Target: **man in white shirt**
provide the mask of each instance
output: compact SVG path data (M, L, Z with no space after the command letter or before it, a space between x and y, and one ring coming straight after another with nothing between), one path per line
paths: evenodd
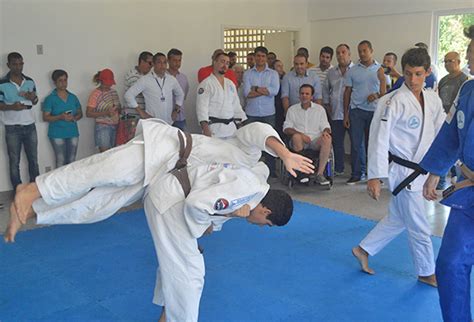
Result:
M213 68L212 74L201 82L198 87L196 103L197 119L201 126L203 134L207 136L211 136L225 139L234 136L237 129L235 121L241 122L247 119L246 115L241 106L236 87L231 80L224 77L229 67L230 60L227 54L221 53L215 56L212 64Z
M324 170L329 158L332 142L330 125L328 121L325 109L320 105L312 102L312 98L314 93L314 88L308 84L303 84L300 88L300 103L294 105L289 108L286 117L283 127L284 133L291 137L290 145L295 152L301 152L305 149L319 150L319 163L316 176L316 182L321 185L328 185L329 182L324 175Z
M184 100L184 93L175 77L171 75L166 75L167 65L167 57L162 53L158 53L153 56L153 70L148 74L138 80L125 94L126 105L132 108L136 108L141 118L145 119L152 117L161 119L171 125L177 118ZM145 109L143 110L136 101L136 96L141 92L145 99Z
M125 92L133 85L137 82L138 79L149 73L153 66L153 53L146 51L140 53L138 60L138 65L131 69L125 76ZM143 96L140 92L136 98L137 104L143 109L145 109L145 101ZM138 112L134 109L128 109L127 112L136 114Z

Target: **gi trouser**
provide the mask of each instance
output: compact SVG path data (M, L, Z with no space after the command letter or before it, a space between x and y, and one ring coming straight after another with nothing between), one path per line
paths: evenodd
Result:
M431 232L426 216L424 200L421 191L411 191L404 189L398 195L391 198L389 206L389 214L382 219L376 226L361 242L360 246L372 256L376 254L398 235L406 229L408 233L408 240L416 271L419 276L428 276L434 274L435 270L434 257L432 243L430 236Z
M37 224L54 224L93 223L108 218L122 207L131 204L142 197L144 190L143 184L144 176L144 149L143 144L137 144L132 141L126 144L72 163L37 177L36 182L42 197L33 203L33 208L37 215ZM134 140L141 140L140 136Z
M159 264L157 271L156 283L153 303L166 307L167 322L198 322L199 304L204 284L205 267L203 257L198 249L197 239L192 236L184 219L183 202L176 204L163 213L158 211L149 197L145 197L144 202L145 211L149 227L152 235Z
M473 217L474 207L466 210L451 209L447 225L443 236L442 243L437 260L436 274L441 307L444 321L451 322L467 322L472 320L470 302L470 278L472 266L474 263L474 219Z

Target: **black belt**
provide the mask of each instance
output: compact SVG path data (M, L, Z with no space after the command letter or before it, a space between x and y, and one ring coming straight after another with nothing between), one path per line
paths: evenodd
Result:
M392 193L395 196L412 182L420 175L428 174L427 173L427 171L422 168L416 163L403 159L390 153L389 154L389 162L394 162L405 167L415 170L397 186Z
M227 125L235 121L241 121L241 119L232 118L228 119L224 119L215 117L209 117L209 124L211 124L222 123Z
M192 146L192 138L190 134L186 132L183 133L186 137L186 146L184 143L184 139L181 131L178 131L178 136L180 145L179 158L177 161L175 167L169 172L176 177L182 188L186 198L188 196L191 190L191 186L187 169L187 160L190 154Z

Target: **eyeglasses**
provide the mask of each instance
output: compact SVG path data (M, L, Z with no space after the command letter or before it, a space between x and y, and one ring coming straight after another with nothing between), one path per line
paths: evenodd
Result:
M444 61L445 65L447 63L453 63L457 61L456 59L445 59Z

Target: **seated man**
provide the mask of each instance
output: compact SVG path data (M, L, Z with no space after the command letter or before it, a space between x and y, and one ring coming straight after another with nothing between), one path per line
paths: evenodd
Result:
M330 184L324 175L324 170L329 158L332 142L330 125L325 110L322 106L311 101L314 91L313 85L305 84L301 86L299 91L300 103L294 105L289 108L286 117L283 127L284 131L290 138L290 146L295 153L300 153L305 149L319 150L319 163L316 178L316 182L321 185L326 185ZM300 183L308 182L308 177L300 178Z
M197 246L197 238L214 230L218 230L229 217L243 217L252 224L284 226L290 219L293 209L292 199L285 191L271 190L266 182L269 172L268 168L258 160L262 149L281 158L293 176L295 169L305 172L312 172L311 161L287 150L273 129L268 125L256 123L237 130L236 143L230 144L231 140L224 141L199 135L186 135L186 141L181 131L155 120L141 122L144 145L140 141L140 137L121 147L76 162L39 177L36 183L19 186L11 212L10 226L5 237L7 241L13 241L18 228L26 219L36 217L44 223L77 223L82 214L77 209L87 211L89 204L77 207L81 200L91 194L96 194L95 202L106 208L111 204L126 203L127 199L109 200L106 189L118 189L113 196L123 195L133 197L141 194L136 189L130 192L119 190L146 186L144 202L147 219L152 235L160 266L157 273L154 303L166 307L166 316L164 309L160 321L198 321L199 303L204 283L204 262ZM136 151L132 160L137 166L130 168L126 156ZM105 211L99 207L99 212L92 212L91 217ZM160 150L154 143L160 138Z

